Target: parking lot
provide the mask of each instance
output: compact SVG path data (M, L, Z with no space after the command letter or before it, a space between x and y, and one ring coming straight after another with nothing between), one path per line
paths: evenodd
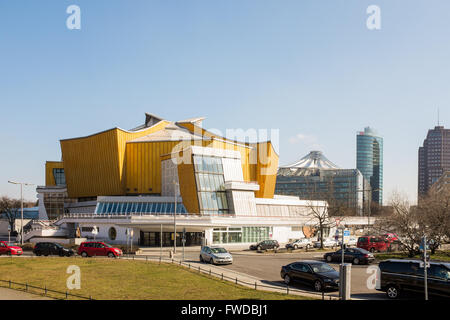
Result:
M301 260L318 260L323 261L323 254L326 252L316 252L318 251L307 252L301 251L289 253L275 253L271 252L263 253L258 253L251 251L241 250L243 251L231 251L233 256L233 264L220 266L222 268L240 273L249 275L260 279L272 284L283 284L280 274L281 267L290 263ZM386 299L385 293L367 287L367 281L370 275L367 272L367 265L352 265L352 275L351 290L353 298L369 299L373 300ZM185 257L186 261L199 262L199 252L186 252ZM312 288L297 283L292 285L303 290L313 291ZM339 263L329 263L332 267L339 271ZM181 258L181 252L176 255L177 260Z

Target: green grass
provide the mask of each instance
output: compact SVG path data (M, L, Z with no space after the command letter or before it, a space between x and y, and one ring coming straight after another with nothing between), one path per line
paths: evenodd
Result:
M407 253L399 252L394 252L392 253L376 253L375 256L378 260L393 259L411 259L408 255ZM430 255L430 260L450 261L450 250L445 250L447 251L436 251L435 255ZM422 257L421 255L417 255L412 258L416 259L421 259Z
M264 300L297 299L310 299L305 297L254 290L193 271L183 267L166 263L151 262L94 258L13 258L0 258L0 279L38 286L65 292L67 278L71 275L66 273L68 265L78 265L81 270L81 289L68 292L97 299L114 300L129 300L133 299L142 300L148 299L157 300L182 300L186 299L199 300L259 299Z

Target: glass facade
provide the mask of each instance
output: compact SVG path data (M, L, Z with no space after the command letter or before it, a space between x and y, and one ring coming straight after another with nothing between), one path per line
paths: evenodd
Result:
M383 138L376 136L374 131L368 127L362 132L357 135L357 167L369 182L372 189L372 200L382 206L383 184Z
M241 243L255 243L264 240L270 239L272 232L272 227L224 227L220 228L213 228L213 243L216 244Z
M98 202L95 212L97 214L129 215L140 214L173 214L175 209L175 205L172 201L171 203L167 202ZM177 214L187 214L187 211L182 203L177 203L176 208Z
M361 215L370 198L370 186L368 182L357 169L320 169L300 168L293 170L290 168L280 168L278 172L275 193L282 195L298 196L302 199L323 200L328 201L330 206L334 205L351 209L356 211Z
M226 196L224 178L223 172L222 159L217 157L201 156L195 156L194 154L193 159L194 161L195 175L199 201L200 213L205 214L223 214L229 212Z
M66 184L64 169L62 168L54 168L53 171L53 173L56 185L59 186L65 186Z

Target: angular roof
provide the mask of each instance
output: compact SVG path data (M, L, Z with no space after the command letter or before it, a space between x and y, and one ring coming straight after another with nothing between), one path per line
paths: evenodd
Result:
M338 169L340 168L326 158L321 151L311 151L310 153L299 160L291 164L284 166L279 167L282 168L288 168L295 169L299 168L318 169Z
M139 142L165 141L170 141L191 140L197 140L206 139L201 136L193 134L186 129L175 124L172 122L163 129L145 136L128 141L128 143Z

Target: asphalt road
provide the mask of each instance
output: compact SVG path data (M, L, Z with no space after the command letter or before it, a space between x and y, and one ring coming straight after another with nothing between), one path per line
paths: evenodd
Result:
M283 281L280 276L280 271L282 266L296 261L305 260L318 260L323 261L323 252L307 252L285 253L257 253L251 252L242 251L238 252L232 252L233 258L233 264L221 266L226 269L250 275L267 281L271 283L278 283L282 285ZM351 273L352 277L351 286L352 298L361 298L374 300L387 299L385 293L373 289L369 289L367 285L367 281L370 275L367 272L368 265L352 265L352 269ZM199 254L194 252L186 252L185 257L186 261L199 261ZM292 285L303 290L313 291L313 289L296 283ZM329 263L332 267L339 271L339 263ZM181 258L177 255L177 259Z

